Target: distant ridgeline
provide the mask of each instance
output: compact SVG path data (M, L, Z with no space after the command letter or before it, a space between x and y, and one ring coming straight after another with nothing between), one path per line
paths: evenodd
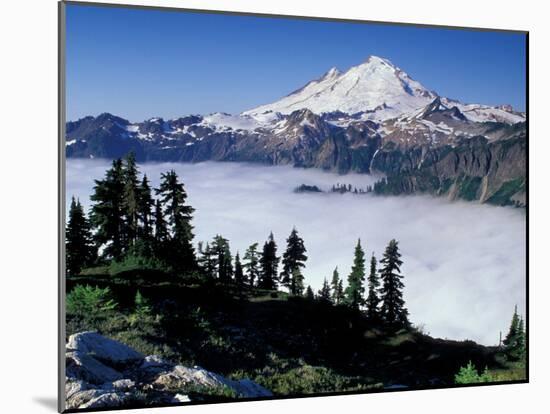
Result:
M134 151L138 161L196 162L209 160L247 162L317 168L336 172L381 173L388 177L374 188L376 194L404 194L425 193L500 205L526 206L526 113L514 111L510 106L494 106L467 104L440 96L424 87L386 59L371 56L367 61L342 73L333 68L324 75L276 102L235 115L216 113L204 116L192 115L170 120L155 118L137 123L106 113L96 117L90 116L66 124L66 153L68 157L115 159Z

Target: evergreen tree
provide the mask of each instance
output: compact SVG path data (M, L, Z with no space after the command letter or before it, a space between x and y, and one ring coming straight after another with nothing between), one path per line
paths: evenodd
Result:
M294 272L297 269L306 267L304 263L307 259L303 238L299 237L297 229L294 227L292 230L290 235L287 240L287 247L283 255L282 264L283 262L283 270L281 274L281 284L287 287L292 295L299 295L303 290L303 283L301 286L301 280L296 280L294 277L295 274L302 278L301 272Z
M233 276L233 272L232 257L230 252L229 241L220 235L216 235L212 243L211 248L214 255L214 262L217 269L218 277L220 281L225 282L230 282Z
M196 260L192 241L193 237L191 221L194 208L186 203L187 195L183 184L179 182L178 177L174 170L161 174L161 183L159 188L155 190L160 197L160 201L168 218L167 221L170 227L170 252L169 256L171 264L178 270L187 270L195 268Z
M207 277L215 277L216 265L215 254L211 248L208 242L206 244L203 248L203 242L199 242L199 265Z
M155 201L152 197L152 191L147 177L145 174L138 189L138 201L137 212L140 225L138 235L141 239L149 241L153 236L153 231L152 212L155 205Z
M272 290L277 288L277 284L278 266L280 258L277 255L277 246L274 240L273 233L270 233L268 240L264 244L262 255L260 260L261 270L260 278L258 282L258 287L265 289Z
M326 278L325 277L322 287L319 291L318 294L318 298L322 301L328 303L332 303L330 286Z
M514 311L508 333L503 341L503 345L507 348L514 345L516 341L519 325L519 316L517 312L517 304L514 309Z
M385 323L392 327L404 327L409 325L408 316L408 312L404 305L403 294L404 285L402 281L403 277L400 273L400 267L403 263L400 259L401 255L398 248L398 242L394 239L389 242L385 250L383 257L380 261L382 267L379 272L382 280L381 297L382 304L380 311L380 316Z
M344 303L345 299L344 289L343 285L343 281L341 278L339 281L337 293L336 298L335 296L336 302L334 302L338 305Z
M523 319L518 315L516 305L514 312L511 323L509 331L504 340L503 339L504 350L509 359L515 361L522 359L525 354L525 335Z
M308 285L306 290L305 297L306 299L310 300L314 300L315 296L314 297L314 293L310 285Z
M125 232L124 217L124 174L122 160L118 159L113 161L111 168L107 170L103 180L95 180L94 192L90 198L94 204L92 205L90 217L92 225L96 230L94 237L98 246L104 246L102 255L106 258L111 259L120 259L125 252L125 247L124 236Z
M65 233L66 237L65 243L66 249L66 271L68 275L78 275L83 267L91 265L95 258L95 251L89 222L85 214L81 203L72 197L66 229Z
M378 276L376 267L377 263L374 253L371 258L370 265L370 272L368 278L368 295L366 301L366 315L369 320L373 321L377 321L379 318L379 310L378 308L380 301L378 294L380 283Z
M123 242L125 249L127 249L134 246L137 239L138 233L139 204L138 171L134 152L130 152L125 159L123 170L123 179L124 183L123 194L123 205L124 227Z
M158 251L164 246L168 239L168 231L166 223L164 217L164 213L161 205L160 200L156 200L155 205L154 221L155 227L154 239Z
M342 303L344 299L343 281L339 276L338 268L336 267L333 272L332 280L331 283L332 293L331 297L332 301L336 306Z
M260 270L259 268L260 256L259 252L257 251L258 243L254 243L248 247L243 258L245 262L243 266L246 272L247 279L250 286L252 287L259 278Z
M304 291L304 277L301 271L300 267L295 267L292 272L292 275L291 294L298 296L302 296Z
M358 309L364 304L364 297L365 265L364 252L361 246L360 238L355 248L354 261L351 272L348 277L348 286L345 291L345 303L353 309Z
M241 289L245 284L245 279L239 253L237 252L236 256L235 257L235 272L234 270L235 278L235 282L237 286Z

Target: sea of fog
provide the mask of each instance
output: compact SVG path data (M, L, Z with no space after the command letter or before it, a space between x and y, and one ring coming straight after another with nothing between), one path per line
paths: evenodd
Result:
M282 255L286 238L294 225L305 241L308 258L305 273L306 283L319 290L325 276L329 279L336 265L344 278L349 274L355 244L360 237L368 258L373 251L378 259L391 238L398 239L403 258L402 272L405 277L405 298L413 324L421 325L433 336L455 339L471 339L488 345L498 343L499 331L506 332L515 304L524 313L526 272L525 235L526 216L523 210L447 200L425 196L382 197L368 194L308 193L295 194L292 190L300 184L316 185L325 190L339 182L363 188L375 181L372 176L352 174L341 176L312 169L299 169L282 166L273 167L238 163L205 162L196 164L174 163L148 163L140 165L140 170L146 173L154 185L158 185L160 173L174 168L186 186L190 203L196 210L193 222L197 241L211 239L218 233L229 239L233 253L242 252L253 242L263 243L272 230ZM78 197L86 208L91 204L89 199L95 179L102 178L110 162L105 160L71 160L67 161L66 185L67 203L72 195Z

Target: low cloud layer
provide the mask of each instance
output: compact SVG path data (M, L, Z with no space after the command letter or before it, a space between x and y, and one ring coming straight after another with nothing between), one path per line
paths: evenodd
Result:
M380 197L369 195L311 193L295 194L292 190L300 184L316 185L326 190L339 181L363 188L374 181L373 177L353 174L341 176L310 169L306 170L287 167L268 167L245 164L208 162L197 164L153 163L140 165L156 187L161 173L173 168L185 183L191 204L197 209L194 220L196 240L209 240L218 233L229 239L233 252L243 252L253 242L263 243L270 231L274 233L281 255L289 232L295 225L304 239L309 258L305 272L306 282L317 290L325 277L329 278L337 265L341 275L346 278L352 263L354 246L359 236L369 258L372 251L379 259L389 239L395 238L399 241L404 263L402 271L405 276L405 298L413 323L425 326L425 330L434 336L456 339L470 339L486 344L498 344L499 331L506 332L515 304L524 312L525 304L526 259L525 250L525 214L522 210L461 202L449 202L444 199L420 196L398 197ZM104 160L67 160L67 197L76 196L88 208L94 179L101 178L110 163Z

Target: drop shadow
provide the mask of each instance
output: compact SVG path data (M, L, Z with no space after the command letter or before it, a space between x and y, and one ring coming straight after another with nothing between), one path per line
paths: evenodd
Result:
M57 398L49 397L33 397L33 401L38 404L54 412L57 412Z

